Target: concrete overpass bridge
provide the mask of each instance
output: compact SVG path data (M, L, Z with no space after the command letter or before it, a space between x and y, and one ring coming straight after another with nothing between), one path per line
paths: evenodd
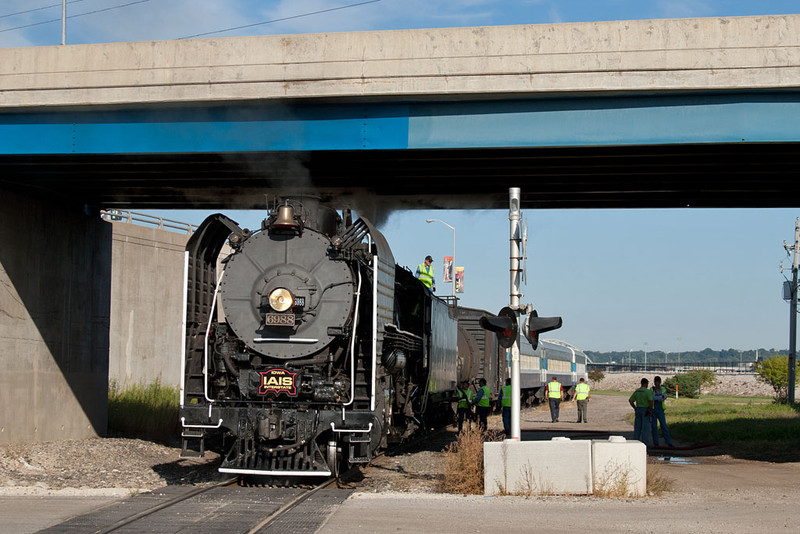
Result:
M795 182L800 134L800 16L757 17L639 21L254 37L11 49L0 50L0 185L101 207L152 208L247 208L263 206L263 194L298 189L314 191L326 198L368 196L371 204L414 207L505 207L507 186L522 186L524 207L677 207L790 206L798 202L786 194Z
M783 207L800 205L797 193L800 136L800 15L784 16L668 20L278 36L32 48L0 49L0 334L3 340L0 403L4 408L0 442L86 436L104 432L111 302L112 231L96 214L97 208L250 208L263 206L264 194L313 191L329 201L378 210L405 207L506 207L508 186L522 187L524 208L683 207ZM126 308L127 326L157 335L167 311Z

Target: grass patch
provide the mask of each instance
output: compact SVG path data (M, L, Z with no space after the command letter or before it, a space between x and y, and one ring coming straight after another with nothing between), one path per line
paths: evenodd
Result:
M671 399L667 406L666 415L671 434L684 442L699 443L718 443L725 453L750 459L776 461L800 461L800 415L791 406L775 403L768 397L707 396L700 399Z
M622 396L629 397L633 391L607 390L597 390L593 389L591 392L591 395L599 395L618 396Z
M175 386L164 386L157 380L149 385L135 384L124 389L120 388L117 382L112 380L110 384L108 400L109 404L108 427L109 432L125 436L167 443L174 441L179 435L178 413L179 409L179 388Z

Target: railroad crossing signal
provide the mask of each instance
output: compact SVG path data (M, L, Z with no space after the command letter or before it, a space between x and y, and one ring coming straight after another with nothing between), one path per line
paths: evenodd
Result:
M504 348L510 348L518 338L519 332L517 313L509 307L503 307L497 316L486 315L480 319L480 327L495 332L500 346ZM537 311L533 310L526 318L522 326L522 333L530 343L535 350L538 346L539 334L560 328L562 324L562 317L539 317Z
M535 350L537 348L539 340L539 334L560 328L562 325L562 317L539 317L537 311L533 310L526 318L522 329L522 333L530 343Z
M517 313L509 307L505 307L500 310L497 316L487 315L481 317L479 323L482 328L495 332L499 345L504 348L509 348L515 343L518 338L519 333Z

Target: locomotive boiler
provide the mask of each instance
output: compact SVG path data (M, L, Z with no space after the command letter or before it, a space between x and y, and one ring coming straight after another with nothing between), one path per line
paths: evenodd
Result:
M222 472L277 476L330 476L346 465L368 462L376 449L404 439L419 430L446 423L452 415L450 400L458 379L457 322L454 309L428 291L407 269L396 265L388 242L370 221L323 205L314 197L281 198L256 232L241 228L221 213L208 217L188 241L185 265L187 287L180 415L183 431L183 455L202 454L206 437L213 434L225 437Z

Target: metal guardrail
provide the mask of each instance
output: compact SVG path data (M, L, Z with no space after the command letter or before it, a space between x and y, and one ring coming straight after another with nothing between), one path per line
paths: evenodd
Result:
M159 217L143 213L126 210L110 209L100 211L102 220L125 223L157 228L162 230L173 231L180 233L191 234L197 230L197 226L192 224Z

